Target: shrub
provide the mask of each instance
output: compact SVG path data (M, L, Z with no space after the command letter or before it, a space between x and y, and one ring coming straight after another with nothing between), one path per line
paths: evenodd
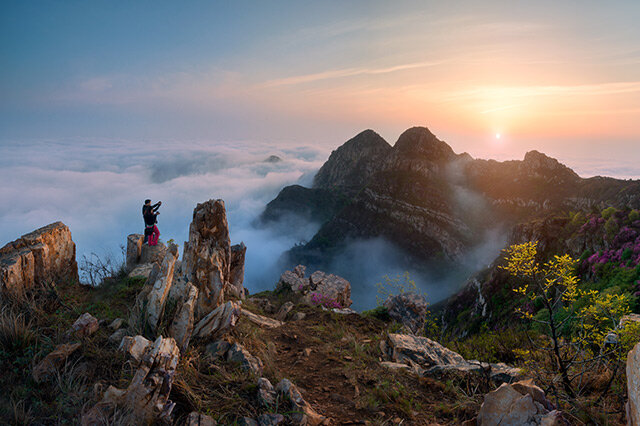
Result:
M606 220L610 219L617 211L618 210L614 207L612 206L605 209L601 212L601 216Z
M615 217L610 217L605 224L605 230L607 234L609 237L613 237L617 234L619 230L619 226L617 221Z
M629 214L628 216L629 222L633 223L634 222L640 220L640 212L637 210L632 210Z
M17 313L10 309L4 308L0 314L0 347L9 352L23 352L29 347L37 341L37 334L33 327L31 321L27 321L23 313Z

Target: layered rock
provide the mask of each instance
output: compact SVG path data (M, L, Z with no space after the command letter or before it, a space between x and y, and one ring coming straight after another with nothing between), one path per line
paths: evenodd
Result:
M160 323L165 307L166 302L173 283L174 275L174 269L178 254L178 249L175 244L171 244L163 260L157 277L147 297L147 319L150 326L155 331Z
M144 236L140 234L129 234L127 238L125 269L130 276L141 276L148 277L152 267L156 263L159 267L166 255L167 247L161 242L154 246L143 244Z
M295 412L291 417L295 424L307 424L313 426L323 424L327 419L315 411L308 402L304 400L299 390L292 382L287 379L282 379L276 387L276 391L280 394L285 397L285 400L289 401L290 409Z
M99 328L99 323L97 319L90 314L91 313L86 312L78 317L79 318L75 321L67 332L68 335L73 336L77 338L82 338L87 337L91 335L96 332Z
M194 337L205 339L215 339L220 337L229 332L236 325L241 313L241 309L239 304L233 301L229 301L221 305L197 322L194 327L193 334Z
M627 419L629 425L640 425L640 342L634 346L634 347L628 354L626 366L627 386L628 397L627 408Z
M160 336L154 343L147 346L141 358L135 374L127 389L118 389L112 386L107 389L101 401L84 415L82 419L82 425L96 424L100 418L104 416L104 412L112 409L116 406L124 407L131 412L134 418L135 424L148 425L170 420L171 413L175 405L169 398L176 369L179 359L180 351L174 339Z
M76 249L69 228L61 222L55 222L23 236L16 240L7 244L0 249L0 293L19 295L35 287L48 283L54 283L60 279L78 281L78 269L76 261Z
M40 383L45 381L52 377L64 363L70 355L80 348L81 344L79 343L73 343L71 344L63 344L59 345L34 367L32 372L32 376L35 382Z
M231 247L230 269L229 276L229 292L236 297L244 299L245 295L243 284L244 280L244 265L247 247L242 242L241 244L235 245Z

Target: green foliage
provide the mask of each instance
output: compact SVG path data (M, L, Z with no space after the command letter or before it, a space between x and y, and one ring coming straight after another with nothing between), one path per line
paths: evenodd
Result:
M610 217L605 224L604 228L607 235L611 238L615 236L619 231L619 226L617 221L614 217Z
M612 206L605 209L601 212L601 216L606 220L610 219L617 211L618 210L614 207Z
M581 226L586 222L586 218L584 214L580 211L579 211L572 215L571 214L570 226L575 229Z
M628 220L631 222L636 222L634 221L640 220L640 213L639 211L634 209L633 211L632 209L628 216Z
M378 294L376 296L377 305L380 306L390 297L395 295L412 292L418 293L415 281L411 279L409 272L405 271L404 273L399 274L392 278L387 275L382 276L383 281L376 284Z
M362 315L366 317L374 318L387 322L391 321L387 308L383 306L377 306L376 308L369 310L364 311L363 310Z

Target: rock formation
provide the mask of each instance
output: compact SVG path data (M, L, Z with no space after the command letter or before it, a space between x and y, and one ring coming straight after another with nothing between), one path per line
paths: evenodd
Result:
M59 279L78 281L78 269L76 261L76 249L69 228L61 222L55 222L23 236L16 240L7 244L0 249L0 293L19 295L32 288L48 283L54 283Z
M627 406L627 416L628 424L634 426L640 424L640 343L637 343L634 347L628 354L626 366L627 384L628 399Z
M161 242L154 246L143 244L144 236L140 234L130 234L127 238L125 270L131 276L141 276L148 277L152 267L156 265L160 266L166 254L167 247Z
M63 344L59 345L34 367L32 373L32 377L36 383L41 383L52 377L64 363L70 355L80 348L81 344L79 343L74 343L70 344Z
M231 247L230 269L229 276L229 292L236 297L244 299L245 295L243 284L244 280L244 266L246 251L246 247L242 242L241 244L235 245Z
M306 266L299 265L291 271L285 271L281 276L276 289L278 291L290 291L302 294L305 300L314 304L335 304L338 306L326 306L329 307L347 308L352 305L351 294L351 286L349 282L343 278L336 275L330 274L320 271L316 271L309 277L305 277Z
M428 313L428 304L424 296L411 292L388 297L383 305L387 310L390 317L394 320L406 326L411 332L415 333L424 326L424 323Z

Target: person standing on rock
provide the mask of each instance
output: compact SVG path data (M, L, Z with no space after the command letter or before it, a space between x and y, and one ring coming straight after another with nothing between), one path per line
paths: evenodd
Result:
M160 233L156 225L157 221L158 210L162 203L161 201L151 206L151 199L146 199L144 204L142 208L142 213L145 225L144 242L151 246L157 245Z

